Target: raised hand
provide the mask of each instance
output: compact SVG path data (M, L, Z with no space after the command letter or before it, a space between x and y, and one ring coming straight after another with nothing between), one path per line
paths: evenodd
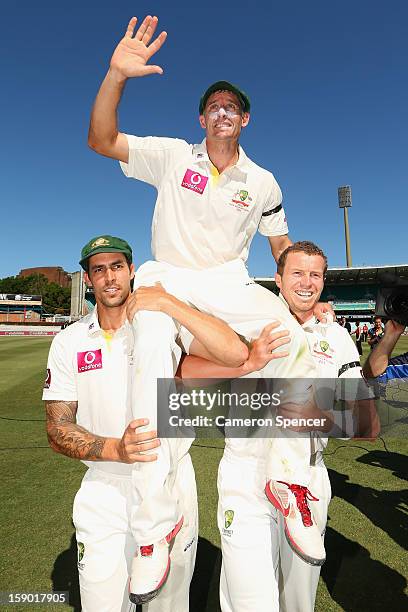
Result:
M265 367L271 360L287 357L290 353L287 351L277 351L278 348L290 342L289 330L283 330L276 332L272 331L281 325L278 321L274 321L265 327L258 338L251 343L249 355L248 359L245 365L249 372L258 371Z
M161 74L164 72L160 66L147 64L150 59L161 47L165 41L167 36L167 32L162 32L151 42L158 23L158 18L147 15L134 35L137 18L133 16L129 23L125 35L116 48L110 62L111 69L119 73L122 78L140 77L155 73Z
M160 282L156 282L154 286L142 286L136 289L130 296L127 303L127 318L131 323L136 313L142 310L155 311L165 311L165 306L166 298L172 297L165 291Z
M405 329L405 325L399 323L393 320L388 320L385 325L385 333L387 337L390 336L395 336L399 337L403 333Z
M315 305L313 313L318 320L322 323L326 323L328 324L336 320L336 316L332 306L328 303L319 302Z

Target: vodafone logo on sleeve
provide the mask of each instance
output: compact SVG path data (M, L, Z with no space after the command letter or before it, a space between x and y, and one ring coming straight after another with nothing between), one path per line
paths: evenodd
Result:
M102 367L102 353L101 349L96 349L83 352L78 352L77 355L78 373L80 373L92 370L101 369Z
M205 188L208 181L208 177L200 174L190 169L187 169L181 184L182 187L195 191L196 193L203 194Z

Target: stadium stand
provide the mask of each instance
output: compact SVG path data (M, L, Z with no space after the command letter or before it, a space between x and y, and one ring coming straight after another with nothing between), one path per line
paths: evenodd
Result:
M325 288L322 294L322 300L331 303L337 315L345 315L348 319L364 321L370 320L374 314L377 291L382 286L388 283L408 282L408 264L403 265L368 267L336 268L328 268L326 275ZM268 277L255 277L254 280L271 291L278 292L274 278Z
M38 295L6 294L0 294L0 323L8 323L40 321L42 313L42 297Z
M322 301L326 301L332 304L333 308L338 316L345 315L349 320L371 321L374 314L377 292L380 286L387 282L391 284L400 280L408 283L408 264L392 266L342 268L329 268L326 275L325 288L322 295ZM76 272L72 275L71 318L76 319L92 309L95 303L92 289L87 288L83 282L81 272ZM254 277L255 282L274 292L278 293L274 277Z

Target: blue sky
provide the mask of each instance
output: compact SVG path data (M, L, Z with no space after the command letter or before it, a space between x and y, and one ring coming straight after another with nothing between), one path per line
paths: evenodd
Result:
M337 204L337 186L351 184L354 202L350 214L353 265L370 265L407 262L407 178L408 38L406 32L408 5L404 0L282 1L206 3L114 0L57 2L24 0L1 4L0 62L3 93L0 100L2 127L0 199L2 212L0 278L18 273L21 268L43 265L62 265L68 272L78 269L79 250L94 235L109 233L125 237L133 246L137 263L150 258L150 226L156 192L148 185L124 179L117 163L97 155L87 148L86 139L91 106L114 49L132 15L158 14L159 28L168 31L168 39L154 62L161 65L165 73L128 82L120 110L120 129L139 135L176 136L195 143L204 137L197 121L199 97L209 84L221 78L236 82L251 95L252 119L240 142L251 159L273 172L281 186L292 239L311 239L326 251L331 266L345 265L343 218ZM249 261L250 274L260 276L274 274L275 268L265 237L255 236Z

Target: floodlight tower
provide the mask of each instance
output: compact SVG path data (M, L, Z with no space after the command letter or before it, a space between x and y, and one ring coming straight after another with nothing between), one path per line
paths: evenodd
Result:
M346 255L347 267L351 267L352 263L350 241L349 229L348 212L348 208L352 206L351 190L351 186L343 186L338 188L338 196L339 208L343 208L344 216L345 241L346 243Z

